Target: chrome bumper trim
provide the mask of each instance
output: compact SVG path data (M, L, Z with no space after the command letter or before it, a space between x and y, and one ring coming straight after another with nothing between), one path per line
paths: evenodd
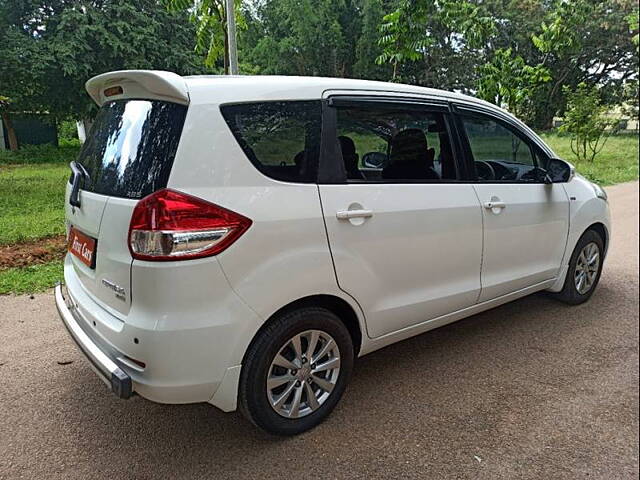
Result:
M100 349L84 331L80 326L73 312L75 306L69 306L63 293L63 285L60 284L55 287L55 300L57 309L61 319L71 337L81 351L92 364L102 380L109 386L113 393L120 398L125 399L131 397L133 393L131 377L124 372L119 366Z

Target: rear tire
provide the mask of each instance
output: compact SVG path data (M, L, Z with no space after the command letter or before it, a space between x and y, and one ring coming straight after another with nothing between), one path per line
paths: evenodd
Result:
M604 242L600 235L594 230L587 230L579 240L573 252L571 257L567 274L563 288L559 293L554 294L555 298L567 304L576 305L586 302L592 295L599 281L603 265Z
M243 363L239 387L239 409L255 425L272 434L285 436L298 434L317 426L329 415L342 396L352 371L354 358L353 344L348 330L336 315L326 309L313 307L288 312L277 318L267 327L260 332L248 350Z

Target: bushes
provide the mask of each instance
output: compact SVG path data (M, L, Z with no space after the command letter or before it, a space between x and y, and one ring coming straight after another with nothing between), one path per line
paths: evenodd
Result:
M80 149L80 144L77 139L69 140L62 140L59 147L50 144L40 145L25 145L17 151L13 152L6 150L0 150L0 165L7 164L35 164L58 163L68 163L76 158Z
M598 89L582 83L573 91L565 87L564 91L567 96L567 108L564 119L564 124L558 129L562 133L568 133L571 137L571 150L579 161L586 161L593 162L596 156L603 148L610 134L615 132L619 124L619 120L605 117L607 107L602 105Z

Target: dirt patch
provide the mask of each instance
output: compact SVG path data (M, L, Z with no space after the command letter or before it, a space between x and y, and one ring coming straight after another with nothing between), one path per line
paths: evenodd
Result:
M0 246L0 270L15 267L25 267L30 265L47 263L57 260L62 260L66 251L66 239L64 235L57 236L40 239L35 241L17 244Z

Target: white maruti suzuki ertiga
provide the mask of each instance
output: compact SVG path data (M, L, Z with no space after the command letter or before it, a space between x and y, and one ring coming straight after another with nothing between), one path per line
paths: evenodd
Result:
M88 80L86 90L101 108L70 175L65 201L68 242L63 284L55 288L56 305L65 326L96 372L119 398L137 395L165 403L208 402L227 412L239 408L254 424L274 434L289 435L307 431L327 417L345 391L355 357L540 290L548 290L569 304L588 301L598 282L611 233L606 192L578 175L523 123L491 104L463 95L413 86L355 80L289 77L182 77L169 72L136 70L107 73Z

